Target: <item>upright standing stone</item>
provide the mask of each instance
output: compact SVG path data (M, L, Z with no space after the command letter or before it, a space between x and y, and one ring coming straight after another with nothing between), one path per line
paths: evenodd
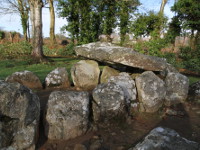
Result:
M136 85L138 93L139 99L139 100L143 105L146 112L154 112L158 111L158 110L163 104L166 93L166 90L164 81L162 80L152 72L151 71L147 71L143 73L140 76L136 77Z
M108 82L112 82L120 86L122 86L120 87L124 90L125 96L125 97L127 104L133 103L136 99L136 89L135 82L128 73L123 72L121 73L117 76L113 76L109 78Z
M183 102L187 99L189 86L189 81L187 77L179 73L175 73L171 72L170 74L169 72L165 80L167 91L165 99L165 105L169 106L172 105L177 104Z
M86 92L65 91L55 91L50 94L47 106L46 120L45 127L45 132L48 139L55 140L62 140L60 139L66 140L74 138L82 135L87 131L89 123L89 94Z
M8 83L1 81L0 82L0 149L8 149L6 148L21 150L25 149L30 150L34 150L35 148L38 126L40 111L40 104L38 96L32 93L32 91L24 86L19 84L20 83Z
M119 71L116 70L110 67L106 66L103 68L103 70L101 76L101 81L99 82L103 83L107 83L109 78L112 76L116 76L119 75Z
M107 122L112 119L116 117L120 117L122 115L126 116L125 115L126 111L125 110L126 103L125 105L125 95L122 88L118 85L114 83L109 83L105 84L101 84L96 87L93 91L93 105L92 105L94 121L97 123L98 122Z
M50 72L45 79L45 83L46 87L57 87L66 88L70 87L70 82L69 80L67 71L65 67L59 67L61 68L57 68Z
M80 89L87 90L91 90L95 88L98 85L99 81L99 76L100 72L99 68L98 63L92 60L82 60L72 66L71 70L71 74L73 82L75 86L76 87Z

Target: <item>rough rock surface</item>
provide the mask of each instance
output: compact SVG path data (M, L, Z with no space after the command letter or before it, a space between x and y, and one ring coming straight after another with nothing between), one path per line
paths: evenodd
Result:
M141 54L132 50L131 48L127 48L118 46L116 46L110 43L105 43L98 42L94 43L91 43L79 46L78 45L75 49L77 55L104 62L108 62L121 64L132 67L140 68L146 70L157 71L161 71L165 69L167 64L166 60L162 58Z
M118 75L120 76L113 76L109 78L108 82L112 82L120 86L121 86L124 91L125 95L125 97L127 104L133 103L136 99L136 93L137 95L136 91L135 82L128 73L123 72Z
M172 64L167 63L166 68L162 71L160 73L161 76L165 77L169 74L167 73L179 73L177 69L171 65Z
M18 83L9 83L1 81L0 82L0 149L15 149L20 150L25 149L34 150L35 148L35 141L37 133L37 130L40 112L40 105L38 96L32 93L32 91L24 86Z
M193 98L191 100L195 101L199 101L200 103L200 81L199 81L197 82L196 82L191 85L190 84L189 91L189 96Z
M109 83L105 84L101 84L96 87L93 91L93 107L92 105L94 121L97 122L106 122L116 117L117 116L123 115L125 112L125 95L122 88L118 85L114 83Z
M152 72L151 71L147 71L143 73L140 76L136 77L136 85L138 93L139 100L143 105L146 112L154 112L158 111L158 110L163 104L166 93L165 82L158 77Z
M34 89L38 89L42 88L42 85L38 77L33 73L29 71L25 70L26 71L16 72L6 78L6 81L9 82L17 82L29 88Z
M103 69L101 76L101 78L100 82L103 83L107 83L109 78L112 76L116 76L119 75L119 71L107 66L106 65Z
M179 73L174 73L170 72L172 73L168 73L168 75L167 75L165 80L167 91L165 99L165 105L168 106L174 105L185 101L187 97L188 93L189 85L189 81L187 77Z
M128 149L131 150L198 150L200 149L200 145L198 143L191 141L188 140L182 137L175 131L171 129L167 128L158 127L154 129L145 137L145 138L142 142L138 143L135 147Z
M98 84L99 80L99 76L100 72L99 67L97 62L92 60L82 60L72 66L71 70L71 74L73 82L75 86L76 87L80 89L87 90L91 90L95 88Z
M62 67L58 68L57 68L50 72L45 79L45 83L46 87L50 87L55 86L65 88L70 87L70 82L68 76L68 74L66 68Z
M64 91L56 91L51 93L48 101L47 108L46 119L45 128L45 132L48 139L55 140L61 139L66 140L71 139L84 134L87 130L88 128L89 118L89 94L86 92L65 91Z

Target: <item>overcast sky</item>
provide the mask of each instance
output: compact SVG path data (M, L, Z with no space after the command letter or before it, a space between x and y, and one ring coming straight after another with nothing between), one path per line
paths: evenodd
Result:
M8 14L10 15L0 15L0 29L10 31L16 31L22 33L22 29L19 15L15 14L12 15ZM141 12L145 12L150 10L159 11L161 3L162 0L141 0L139 1L143 4L139 7L139 11ZM50 23L49 10L46 8L44 8L43 11L43 32L44 37L48 37L49 35L49 27ZM61 18L56 17L55 31L56 33L60 33L60 29L65 23L66 25L66 20ZM167 15L170 19L173 15L173 14L170 10L170 9L174 2L174 0L167 0L170 1L166 4L165 9L165 15Z

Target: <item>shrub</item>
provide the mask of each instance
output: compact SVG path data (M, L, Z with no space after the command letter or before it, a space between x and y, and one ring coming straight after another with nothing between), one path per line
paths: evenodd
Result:
M70 43L65 47L57 49L52 49L48 48L45 44L43 47L43 51L44 55L51 56L70 56L75 54L74 47L75 47L74 43Z
M179 58L181 58L185 69L188 69L192 71L199 72L200 72L200 58L199 60L200 56L200 46L199 44L195 50L194 50L189 47L184 47L180 48Z
M166 47L167 43L165 40L166 39L157 38L159 39L153 39L149 41L137 42L136 45L135 43L133 47L135 48L133 49L141 53L148 55L154 56L163 57L163 55L161 51L162 48Z
M0 30L0 39L4 39L5 37L5 32Z
M11 59L24 57L29 56L31 55L31 51L32 49L31 44L25 41L21 41L23 42L15 43L9 43L1 44L0 49L0 54L1 52L0 59Z

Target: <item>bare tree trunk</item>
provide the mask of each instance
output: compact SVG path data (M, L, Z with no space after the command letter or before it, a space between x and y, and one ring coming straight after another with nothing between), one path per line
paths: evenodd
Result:
M32 52L32 56L36 59L42 60L44 56L43 53L43 47L42 49L43 44L42 29L42 10L43 4L42 0L29 0L30 7L30 11L32 27L32 44L33 48Z
M55 0L49 0L49 4L50 16L50 36L51 44L55 44L56 43L55 32L55 14L53 2Z
M160 9L160 14L163 14L164 12L164 8L168 0L162 0L162 3Z

